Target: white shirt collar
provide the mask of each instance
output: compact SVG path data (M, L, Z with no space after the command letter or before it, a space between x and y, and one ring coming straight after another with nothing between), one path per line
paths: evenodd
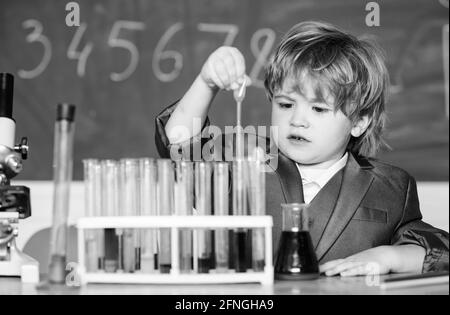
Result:
M306 168L301 165L297 164L297 167L301 175L304 184L307 183L315 183L321 187L319 188L323 188L330 179L339 171L345 166L348 160L348 153L346 152L342 158L328 168L326 169L320 169L308 167Z

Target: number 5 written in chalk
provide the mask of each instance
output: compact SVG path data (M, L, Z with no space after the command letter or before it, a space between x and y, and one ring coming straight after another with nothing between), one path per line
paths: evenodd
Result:
M128 65L123 72L119 73L117 72L111 73L110 77L112 81L118 82L123 81L130 77L136 69L139 61L139 52L135 44L128 40L119 38L119 34L122 29L133 30L141 30L141 31L145 29L145 25L143 22L129 21L116 21L112 28L111 32L108 39L108 43L110 47L117 48L122 48L130 52L130 61Z

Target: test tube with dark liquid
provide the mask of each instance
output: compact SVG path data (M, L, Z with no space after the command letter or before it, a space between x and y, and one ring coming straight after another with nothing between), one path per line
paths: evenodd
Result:
M186 161L177 161L175 164L175 172L174 195L175 214L183 216L188 216L193 214L193 194L194 182L193 163ZM180 252L180 271L186 273L192 272L193 266L193 235L192 230L187 229L183 230L180 230L179 236Z
M232 181L233 215L238 216L248 214L247 188L246 179L248 175L247 168L247 161L243 159L238 159L233 161L232 170ZM233 261L236 272L246 272L248 267L247 256L248 230L241 228L233 230L233 255L234 261Z
M114 160L103 160L101 163L101 182L102 192L101 196L102 202L102 212L104 216L119 216L119 196L120 192L119 185L119 163ZM105 246L105 272L116 272L119 268L119 237L122 233L117 233L115 229L105 229L104 233L105 241L104 240Z
M174 171L172 161L168 159L160 159L157 161L158 167L158 203L159 215L168 216L173 215L174 211L174 196L173 192L174 186ZM171 233L170 229L159 229L159 252L158 256L160 273L170 273L171 267Z
M141 180L140 183L140 211L143 216L157 216L157 167L155 159L145 158L139 159L140 175ZM145 273L150 273L155 271L157 259L157 231L153 229L148 230L142 231L141 246L142 250L141 263L141 270Z
M282 204L283 226L275 266L275 275L277 279L284 280L304 280L319 278L319 268L317 258L314 249L309 231L308 209L306 204L292 203L294 204Z
M195 162L195 205L198 215L206 216L212 214L212 208L211 199L212 193L211 189L212 181L212 165L208 162ZM198 273L208 273L213 268L212 263L212 230L203 229L197 231L197 235L198 243L197 241L198 255L197 259L198 265Z

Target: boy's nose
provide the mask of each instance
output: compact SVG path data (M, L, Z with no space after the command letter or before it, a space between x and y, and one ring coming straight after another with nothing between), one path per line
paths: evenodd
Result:
M306 128L309 127L309 123L308 120L307 115L304 109L300 108L300 106L297 106L297 107L293 113L291 118L290 121L290 125L294 127L302 127Z

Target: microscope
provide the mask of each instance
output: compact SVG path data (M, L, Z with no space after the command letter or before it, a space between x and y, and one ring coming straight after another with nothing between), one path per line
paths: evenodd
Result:
M13 107L13 99L14 79L13 75L6 73L0 73L0 277L5 276L21 276L22 282L31 283L37 283L39 280L39 262L21 252L16 245L16 238L18 235L19 219L29 218L31 214L30 195L29 187L11 185L10 180L16 176L21 172L23 160L27 159L28 151L27 138L22 138L21 143L15 146L15 122L12 117Z

